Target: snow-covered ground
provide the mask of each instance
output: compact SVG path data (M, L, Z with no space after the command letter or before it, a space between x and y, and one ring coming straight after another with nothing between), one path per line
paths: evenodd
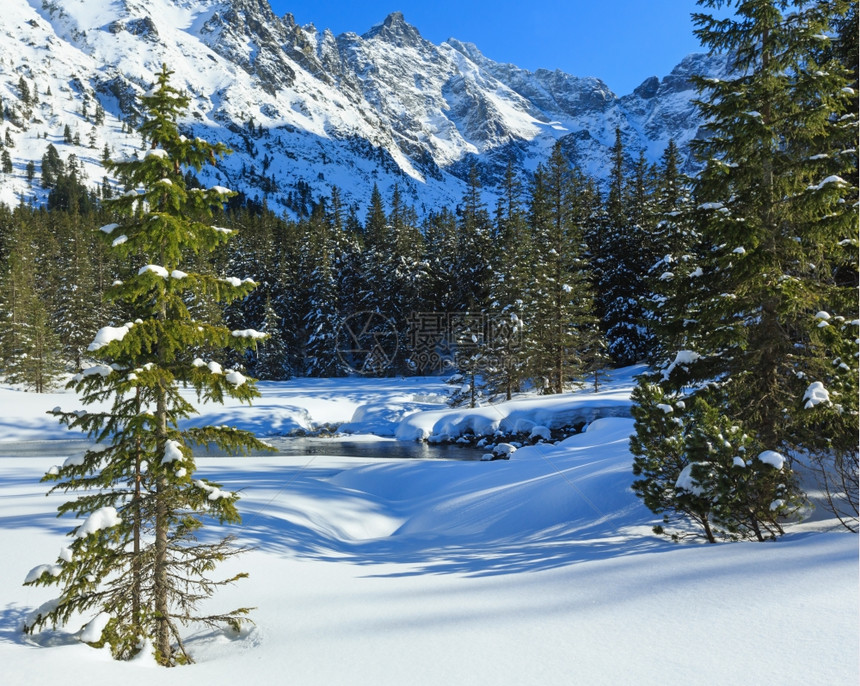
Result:
M234 532L256 548L222 570L248 570L252 578L220 593L210 602L218 609L253 604L256 626L241 637L190 632L195 665L156 672L149 662L118 663L60 631L25 640L17 629L27 613L50 597L53 590L20 586L30 568L54 560L72 523L54 517L60 496L47 497L39 476L66 456L59 441L55 457L0 457L0 682L4 684L148 684L156 675L160 683L427 684L856 684L858 677L858 537L834 530L825 519L803 524L774 544L675 545L649 533L654 518L630 491L631 457L626 444L633 422L625 416L633 370L626 370L602 393L569 394L555 399L524 398L476 412L441 409L446 389L438 379L299 380L261 385L263 396L253 407L202 407L200 421L236 424L263 435L328 424L348 424L350 430L412 437L512 428L525 431L585 420L589 430L558 443L519 448L508 461L464 462L309 456L199 459L200 472L242 493L243 526ZM0 442L69 438L44 412L57 405L73 410L76 398L66 392L44 396L0 388Z

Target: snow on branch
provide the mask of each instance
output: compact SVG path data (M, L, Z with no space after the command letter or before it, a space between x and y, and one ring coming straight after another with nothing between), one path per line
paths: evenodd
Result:
M807 190L820 190L826 186L831 184L835 184L837 186L844 186L849 184L838 175L831 175L816 185L811 185L807 187Z
M75 538L82 538L103 529L109 528L120 524L122 521L114 507L107 506L100 508L89 515L82 525L78 529L75 534Z
M184 457L181 449L181 445L179 442L172 440L167 440L165 446L164 454L161 463L166 464L178 461L182 461Z
M163 278L168 278L169 274L165 268L161 266L157 265L150 264L143 267L139 270L138 275L141 275L147 272L152 272L159 276Z
M830 404L830 395L823 383L819 381L815 381L809 385L803 397L803 401L806 401L803 409L811 409L820 404Z
M248 338L257 340L266 338L268 334L261 332L257 331L253 329L247 329L243 330L236 330L232 331L232 336L238 338Z
M757 457L759 461L772 466L778 470L782 470L786 460L782 454L771 450L761 452Z
M113 327L109 326L99 329L93 341L88 345L88 352L96 351L114 341L121 341L131 328L133 324L129 322L120 327Z
M208 500L213 501L223 498L230 498L234 497L234 494L228 491L224 491L217 487L208 484L202 480L195 480L194 483L198 488L207 492L208 494Z

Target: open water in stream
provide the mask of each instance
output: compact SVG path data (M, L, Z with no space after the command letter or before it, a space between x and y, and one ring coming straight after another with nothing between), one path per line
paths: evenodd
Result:
M479 460L484 450L456 444L430 444L419 442L409 442L363 436L360 440L343 437L324 438L316 437L265 437L265 441L277 448L275 453L257 453L274 456L283 455L290 456L313 455L341 456L367 458L421 459L462 460ZM25 457L70 456L87 450L92 444L88 439L60 439L37 441L0 441L0 457ZM196 456L222 456L225 454L214 450L199 449L194 451Z

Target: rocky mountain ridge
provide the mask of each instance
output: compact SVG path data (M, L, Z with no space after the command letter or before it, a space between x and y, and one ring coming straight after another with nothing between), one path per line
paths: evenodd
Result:
M633 93L618 98L600 79L541 69L533 72L487 59L475 45L452 39L435 46L397 11L362 35L298 26L291 15L275 16L266 0L9 0L0 21L0 93L4 115L2 139L13 160L13 172L0 175L0 201L10 204L45 199L39 180L39 164L49 142L67 159L72 154L89 184L102 181L101 155L131 156L142 147L134 128L139 118L134 96L148 89L154 72L165 62L175 72L174 81L193 98L185 125L191 134L225 142L236 151L202 179L229 185L275 209L301 213L336 184L347 201L364 205L375 182L385 195L396 184L419 211L460 201L470 165L476 164L489 189L511 157L525 173L545 159L556 140L587 173L603 178L616 127L621 129L626 149L635 157L641 148L655 162L671 137L684 149L701 132L689 77L695 73L718 76L726 72L726 59L691 54L666 77L646 79Z

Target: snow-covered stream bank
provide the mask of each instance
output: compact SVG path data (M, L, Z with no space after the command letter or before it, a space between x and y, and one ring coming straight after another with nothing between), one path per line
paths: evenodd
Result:
M641 371L641 366L620 370L597 394L587 390L555 396L524 395L513 400L472 409L447 407L446 401L453 389L441 377L312 379L306 378L280 382L262 382L257 385L262 395L250 407L228 399L226 405L198 404L199 414L188 420L187 425L228 424L251 431L262 437L309 433L328 428L346 434L370 434L407 440L455 440L463 434L492 436L495 432L528 434L537 426L553 430L584 425L600 417L629 417L629 395L635 374ZM35 394L0 387L0 441L21 441L69 439L71 434L47 412L58 406L65 410L82 409L72 394L64 392ZM186 395L194 403L193 392Z
M196 665L155 672L150 663L120 664L73 638L87 617L60 631L26 639L16 630L25 615L53 595L51 589L20 586L30 568L55 559L73 522L55 518L62 495L46 496L39 477L62 457L0 457L0 680L4 684L151 684L265 683L386 685L393 684L742 684L855 684L858 676L858 537L836 532L825 519L793 528L781 541L769 544L675 545L650 533L654 517L631 492L630 418L609 417L590 422L587 431L558 443L520 448L505 462L413 460L322 455L199 458L200 474L241 492L242 526L231 531L256 548L222 571L249 571L250 579L223 591L211 601L213 609L253 604L256 626L241 637L190 631ZM253 407L204 407L202 420L260 429L305 421L342 424L354 420L359 410L382 426L400 425L418 410L465 418L465 410L443 410L440 381L346 379L263 384L263 398ZM0 423L0 440L69 437L44 411L56 405L74 407L75 399L65 393L49 398L0 389L4 418ZM629 373L607 390L622 399L632 383ZM588 406L594 395L585 393L554 400ZM535 399L549 413L552 399Z

